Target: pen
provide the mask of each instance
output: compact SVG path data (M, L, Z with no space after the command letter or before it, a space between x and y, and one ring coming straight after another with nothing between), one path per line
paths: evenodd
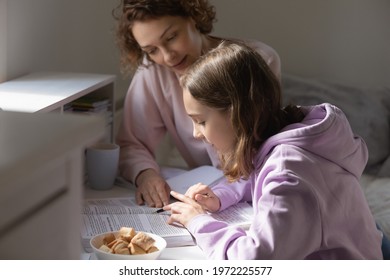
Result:
M161 213L165 211L162 207L161 209L156 210L154 213Z

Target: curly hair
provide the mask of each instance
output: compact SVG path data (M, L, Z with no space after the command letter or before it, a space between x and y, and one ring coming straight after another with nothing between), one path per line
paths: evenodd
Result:
M178 16L193 19L199 32L203 34L210 34L213 28L213 23L216 19L215 7L209 4L208 0L121 0L121 3L111 12L117 21L116 38L116 42L119 48L121 55L121 69L123 73L128 73L133 71L143 64L144 53L133 36L131 29L135 21L142 21L150 19L156 19L165 16Z
M241 178L247 179L254 169L253 160L255 155L265 140L279 132L284 127L289 124L301 121L304 116L300 109L296 106L281 107L282 101L280 82L259 53L243 44L223 41L219 46L202 56L191 66L187 70L180 80L181 86L189 91L192 96L203 105L216 109L223 113L230 112L230 121L235 131L235 145L229 153L220 154L221 166L225 174L230 181L235 181Z

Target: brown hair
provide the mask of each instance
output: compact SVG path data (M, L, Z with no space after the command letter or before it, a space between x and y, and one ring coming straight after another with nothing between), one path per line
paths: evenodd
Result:
M204 55L191 66L181 78L180 82L183 88L187 89L194 98L203 105L231 114L231 123L236 133L236 141L231 153L220 155L221 164L225 174L231 182L242 178L247 179L254 168L252 163L254 156L264 141L281 130L285 126L291 123L298 122L303 119L303 114L299 108L295 106L280 107L282 102L280 83L260 54L243 44L224 41L217 47Z
M133 36L131 29L135 21L142 21L150 19L154 19L165 16L176 16L188 18L189 17L195 21L196 26L200 33L205 34L211 33L216 14L214 6L210 5L208 0L122 0L120 5L113 10L113 15L117 22L117 30L116 34L117 40L117 44L121 53L121 68L124 73L134 71L138 66L142 65L144 54Z

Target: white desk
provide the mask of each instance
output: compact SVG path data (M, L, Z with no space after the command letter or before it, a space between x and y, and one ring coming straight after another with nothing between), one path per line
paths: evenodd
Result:
M186 247L166 248L161 254L159 259L166 260L178 260L176 259L185 260L197 260L206 259L206 257L198 246L184 246ZM122 187L116 186L109 190L104 191L100 191L94 190L86 186L84 193L86 198L93 198L98 199L98 198L121 197L129 197L134 195L134 187Z

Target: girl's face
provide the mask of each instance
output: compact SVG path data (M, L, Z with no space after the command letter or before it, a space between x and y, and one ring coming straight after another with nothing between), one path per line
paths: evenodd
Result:
M183 92L183 100L187 114L191 117L194 126L193 133L195 138L204 140L213 145L214 148L221 153L227 153L231 151L235 142L235 134L230 121L230 113L223 112L203 105L194 98L192 96L186 88Z
M132 28L132 32L135 39L141 48L148 56L151 60L160 65L167 67L179 75L183 74L186 68L199 58L202 50L204 37L196 28L193 20L188 18L169 16L165 16L157 19L151 19L144 21L135 21Z

